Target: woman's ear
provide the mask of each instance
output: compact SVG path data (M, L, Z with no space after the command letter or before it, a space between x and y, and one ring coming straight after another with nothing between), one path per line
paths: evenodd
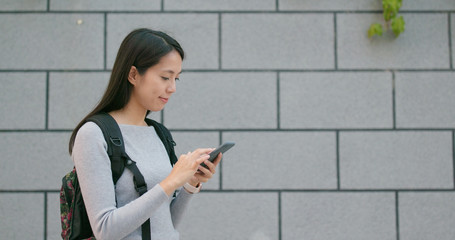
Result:
M130 69L128 76L128 80L134 87L138 82L138 78L139 74L136 67L134 66L133 65Z

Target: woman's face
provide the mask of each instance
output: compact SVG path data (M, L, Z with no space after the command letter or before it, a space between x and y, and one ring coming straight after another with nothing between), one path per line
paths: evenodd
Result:
M147 110L154 111L159 111L163 109L165 105L169 100L171 96L176 90L176 81L181 73L182 59L177 51L173 50L161 58L158 64L148 68L144 74L138 74L135 68L131 70L136 73L130 74L129 80L134 86L132 96L139 104Z

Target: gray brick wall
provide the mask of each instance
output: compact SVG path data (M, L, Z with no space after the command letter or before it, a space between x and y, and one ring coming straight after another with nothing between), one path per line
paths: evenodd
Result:
M454 176L455 104L455 0L404 0L402 13L406 21L406 30L397 40L389 34L372 41L365 36L370 23L380 20L381 0L212 0L89 1L85 0L0 0L0 154L0 239L59 239L60 229L58 194L61 178L73 166L67 151L67 142L72 128L97 102L106 85L120 42L134 28L147 27L166 31L180 40L187 54L177 92L164 111L149 115L170 127L177 142L177 152L182 153L198 147L213 147L226 140L236 141L236 147L226 154L215 177L191 203L180 230L183 239L233 239L274 240L306 239L329 240L350 239L453 240L455 236L455 180Z

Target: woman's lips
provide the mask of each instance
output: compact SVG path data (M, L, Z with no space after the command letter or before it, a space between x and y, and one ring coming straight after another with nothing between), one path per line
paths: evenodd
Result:
M168 98L166 98L158 97L165 103L169 102L168 101Z

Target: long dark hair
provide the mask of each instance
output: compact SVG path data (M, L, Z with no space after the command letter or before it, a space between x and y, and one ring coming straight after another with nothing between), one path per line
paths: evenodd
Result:
M136 67L139 74L144 74L147 69L157 64L161 58L173 50L177 51L184 60L184 52L179 43L173 38L163 32L144 28L140 28L135 30L128 34L121 44L112 70L108 86L102 98L95 108L79 123L73 131L69 143L69 152L71 156L77 132L85 123L88 118L100 112L108 112L121 109L127 104L130 98L133 86L128 80L129 73L132 66ZM147 109L147 115L151 112Z

